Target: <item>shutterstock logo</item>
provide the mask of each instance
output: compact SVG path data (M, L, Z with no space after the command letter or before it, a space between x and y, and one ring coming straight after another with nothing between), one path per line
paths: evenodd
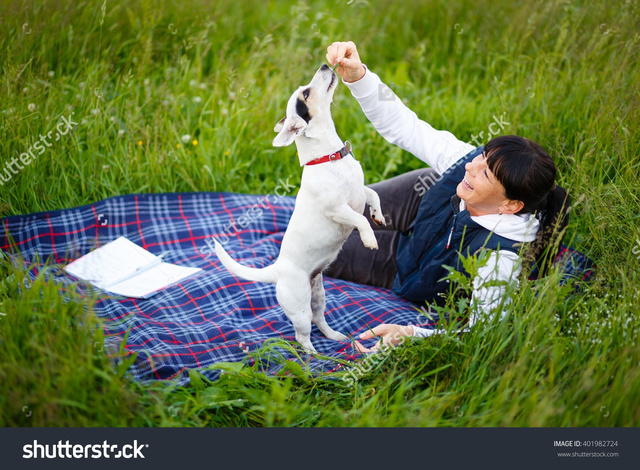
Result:
M62 439L55 444L41 444L35 439L32 444L27 444L23 446L23 459L83 459L118 458L130 459L145 458L142 450L148 448L150 444L138 444L138 440L134 440L132 444L128 444L121 446L117 444L110 445L106 439L102 444L70 444L68 439L63 443Z
M23 170L41 155L50 147L63 136L68 134L78 123L73 121L71 115L67 118L63 115L60 120L55 129L50 131L46 135L40 134L38 140L24 152L17 157L15 156L5 162L3 169L0 169L0 185L3 186L11 180L13 176ZM55 132L55 136L51 135Z

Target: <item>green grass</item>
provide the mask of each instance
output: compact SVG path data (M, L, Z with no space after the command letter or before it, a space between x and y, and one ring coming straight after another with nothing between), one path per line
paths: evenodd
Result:
M0 117L2 165L22 153L69 114L79 124L0 188L0 216L71 207L120 194L143 192L208 191L271 193L280 177L300 181L295 148L272 148L273 126L282 116L290 91L309 80L333 40L354 40L368 68L378 73L423 119L466 140L488 129L495 115L510 123L504 131L536 140L552 154L560 170L559 182L571 192L576 203L566 240L598 261L597 281L582 295L568 299L553 277L534 286L526 281L514 294L505 321L494 322L461 336L452 333L409 343L386 354L352 387L338 375L316 379L297 369L290 376L268 377L249 366L228 368L219 381L211 384L194 371L189 387L133 384L126 378L127 356L112 364L102 350L102 332L89 299L64 302L58 286L38 280L28 289L23 288L25 273L3 260L0 266L0 426L637 426L640 421L640 347L638 343L640 204L638 188L640 136L639 3L631 1L612 7L603 2L418 1L412 2L308 2L219 1L167 2L86 2L56 1L18 3L0 0ZM334 120L342 138L351 140L369 183L422 166L418 160L385 142L370 125L344 85L335 92Z

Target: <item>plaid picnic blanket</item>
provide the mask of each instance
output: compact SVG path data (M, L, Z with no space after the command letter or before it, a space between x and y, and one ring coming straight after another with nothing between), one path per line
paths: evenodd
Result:
M203 268L198 274L166 289L145 300L119 297L102 292L94 310L103 320L107 345L117 345L126 337L125 352L139 354L130 371L136 380L173 380L181 384L188 382L190 369L202 370L218 362L253 361L253 353L267 340L275 337L295 342L293 326L277 303L274 285L247 281L231 275L219 261L213 249L213 237L222 242L232 257L249 266L262 267L271 264L278 257L281 241L294 207L295 197L197 192L169 194L139 194L114 197L81 207L9 217L0 220L0 247L9 254L18 252L36 275L47 259L54 268L46 271L51 278L74 289L81 295L87 295L92 287L79 282L60 268L98 247L123 236L156 255L164 254L164 261L179 265ZM391 291L325 277L327 322L336 330L355 337L368 328L383 323L434 325L413 304L394 295ZM318 352L330 358L349 361L360 357L351 343L337 342L324 337L314 325L311 339ZM338 361L303 355L306 365L315 373L330 372L341 366ZM267 372L275 373L282 369L282 361L267 364ZM218 369L201 372L214 381L220 373ZM284 350L280 354L292 360L294 355Z

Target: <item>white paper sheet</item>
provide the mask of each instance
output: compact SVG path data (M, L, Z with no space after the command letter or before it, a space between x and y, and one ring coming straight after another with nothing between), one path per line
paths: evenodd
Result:
M65 270L72 275L110 292L127 297L142 298L147 298L160 290L178 282L202 270L201 269L175 265L163 262L161 257L156 256L124 237L119 238L87 254L66 266Z

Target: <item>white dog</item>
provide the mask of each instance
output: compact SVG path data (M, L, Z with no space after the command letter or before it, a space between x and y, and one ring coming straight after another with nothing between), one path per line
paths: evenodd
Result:
M322 273L337 256L342 246L354 228L358 229L363 244L370 249L378 249L374 233L366 217L362 216L366 202L370 207L371 218L378 224L385 225L378 195L364 185L364 176L361 166L337 135L330 111L330 105L338 81L336 75L326 64L317 71L309 85L298 88L288 101L285 118L276 124L273 145L277 147L289 146L295 140L303 173L294 211L283 239L279 256L275 263L262 269L246 267L233 260L219 243L215 242L216 254L229 271L240 277L253 281L275 283L278 302L294 326L296 340L309 352L316 352L310 340L311 325L312 321L326 337L339 341L347 340L346 336L332 329L325 320L325 296Z

